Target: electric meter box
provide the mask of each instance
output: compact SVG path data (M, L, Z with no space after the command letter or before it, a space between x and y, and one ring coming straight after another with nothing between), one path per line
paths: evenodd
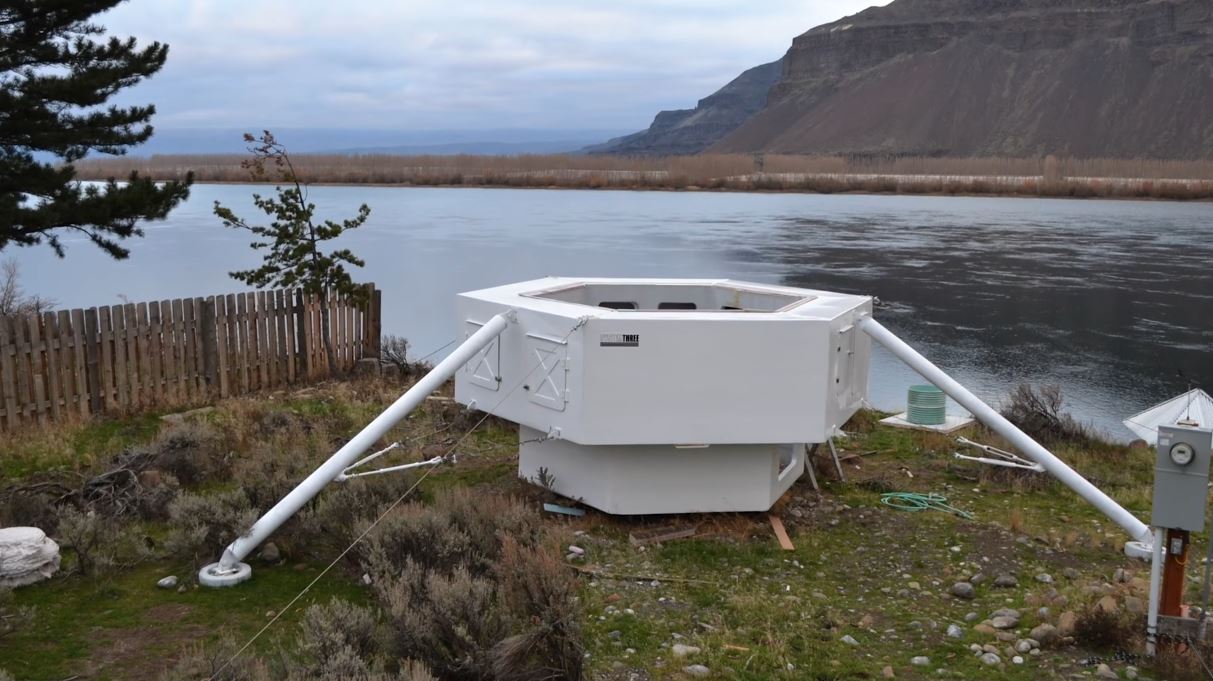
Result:
M1213 431L1185 425L1161 425L1158 430L1152 515L1151 524L1156 527L1177 529L1200 532L1204 530L1211 454L1213 447Z

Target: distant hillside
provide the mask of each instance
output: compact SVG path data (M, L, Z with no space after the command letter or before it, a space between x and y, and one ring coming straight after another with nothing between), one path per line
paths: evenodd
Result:
M778 79L781 68L781 60L750 68L713 94L700 100L694 109L671 110L659 112L648 129L626 136L612 139L603 144L587 148L586 152L643 155L682 155L698 153L734 130L761 109L771 88Z
M808 154L1037 157L1048 154L1088 157L1213 159L1213 3L1209 0L898 0L816 28L796 38L782 61L783 69L758 110L736 126L701 127L695 150ZM661 154L670 134L657 125L665 111L643 138ZM631 137L609 149L626 152Z
M275 135L295 153L365 153L446 155L455 154L505 155L573 152L619 131L613 130L578 129L560 130L536 129L435 130L347 129L319 128L271 128ZM240 129L158 128L148 142L132 149L131 155L144 157L167 154L205 154L246 153L247 144L241 139L244 132L260 132L254 128Z

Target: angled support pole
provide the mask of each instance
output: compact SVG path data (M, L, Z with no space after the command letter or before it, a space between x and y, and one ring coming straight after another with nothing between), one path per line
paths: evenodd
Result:
M820 488L816 478L815 465L815 459L816 453L821 443L814 443L811 445L805 444L806 454L806 464L805 468L810 478L813 489L820 494Z
M331 482L338 478L344 471L419 405L432 393L438 389L479 351L490 344L513 320L513 311L495 316L460 345L450 354L267 512L243 535L226 547L219 562L208 565L199 572L199 582L205 586L231 586L251 578L251 568L242 560Z
M1134 541L1126 545L1126 553L1131 549L1148 551L1154 540L1152 531L1149 527L1000 414L874 319L866 317L858 322L859 327L872 338L974 415L977 419L1012 443L1017 449L1092 505L1127 532Z
M840 459L832 436L827 441L827 442L834 466L840 482L845 482L845 478Z

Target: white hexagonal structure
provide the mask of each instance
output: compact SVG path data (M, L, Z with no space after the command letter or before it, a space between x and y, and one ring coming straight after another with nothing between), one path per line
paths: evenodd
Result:
M456 304L462 339L497 314L514 309L517 320L456 374L456 400L520 424L520 476L534 481L543 476L557 492L615 514L766 510L801 475L806 444L825 442L862 405L867 393L870 340L855 327L858 319L871 313L870 297L724 280L549 278L463 293Z

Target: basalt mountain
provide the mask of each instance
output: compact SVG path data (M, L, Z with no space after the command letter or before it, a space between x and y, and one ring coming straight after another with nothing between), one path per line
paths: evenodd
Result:
M587 148L586 152L643 155L682 155L698 153L736 129L759 111L767 100L767 95L780 76L781 60L748 69L713 94L700 100L694 109L659 111L648 129L630 135L614 138L603 144Z
M800 34L780 62L779 76L765 93L750 87L743 92L756 99L731 107L735 112L754 111L728 131L724 125L698 128L700 151L820 154L967 156L1039 156L1048 154L1124 158L1213 158L1213 3L1209 0L897 0ZM655 123L648 131L622 139L634 141L621 153L666 153L672 130ZM685 120L700 114L708 97ZM681 137L682 148L694 146Z

